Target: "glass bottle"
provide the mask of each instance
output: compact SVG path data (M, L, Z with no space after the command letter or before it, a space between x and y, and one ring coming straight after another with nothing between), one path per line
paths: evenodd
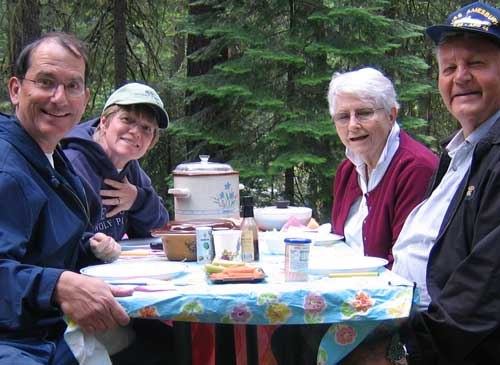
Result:
M241 235L241 254L242 260L247 262L252 261L259 261L258 229L257 224L254 218L253 205L253 198L250 196L243 196L242 199L243 205L243 209L242 214L243 218L240 225Z

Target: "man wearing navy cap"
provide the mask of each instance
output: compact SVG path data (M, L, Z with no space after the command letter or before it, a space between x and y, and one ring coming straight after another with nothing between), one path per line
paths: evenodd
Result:
M430 195L410 213L393 248L394 260L393 271L417 283L421 293L421 309L413 313L407 323L391 341L381 338L361 346L344 360L341 364L471 365L500 364L500 50L500 10L480 2L474 2L452 13L445 24L428 27L427 33L436 45L439 70L439 91L448 110L457 120L462 128L447 143L432 184Z

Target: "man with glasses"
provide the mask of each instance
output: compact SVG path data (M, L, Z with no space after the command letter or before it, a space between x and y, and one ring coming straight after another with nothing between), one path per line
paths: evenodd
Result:
M89 98L89 90L86 86L89 74L86 51L82 43L73 36L65 33L48 33L24 48L18 58L14 75L9 81L9 94L15 109L15 116L0 115L0 194L2 198L0 213L0 308L0 364L13 365L58 364L78 364L63 337L66 327L65 316L80 326L88 334L128 325L130 318L114 297L132 294L130 290L111 286L98 279L77 274L80 267L115 259L120 248L113 239L101 233L92 236L84 234L89 220L85 195L82 185L57 143L80 120Z

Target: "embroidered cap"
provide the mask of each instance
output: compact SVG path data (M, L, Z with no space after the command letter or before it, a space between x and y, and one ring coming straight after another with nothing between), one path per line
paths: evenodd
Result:
M162 100L154 89L144 84L133 82L124 85L112 93L105 103L104 110L113 105L122 105L145 104L151 105L154 109L158 117L158 124L159 128L167 128L169 121L169 117L165 109Z
M481 34L494 41L500 44L500 27L499 23L500 15L500 10L496 8L483 3L484 2L477 1L466 6L452 13L448 18L446 24L431 26L426 29L426 32L437 45L440 42L444 35L463 32L468 32Z

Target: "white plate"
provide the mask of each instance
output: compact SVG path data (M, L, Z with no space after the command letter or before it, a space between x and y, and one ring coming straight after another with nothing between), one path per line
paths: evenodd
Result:
M159 261L136 262L120 262L89 266L81 269L80 272L85 275L100 278L104 280L110 280L140 278L148 278L165 280L166 279L171 279L183 273L187 272L187 265L179 262Z
M375 271L384 266L388 263L388 260L379 257L361 256L354 256L335 257L331 257L323 259L319 258L309 263L309 273L320 275L335 272L352 272Z
M331 233L317 233L316 235L312 236L312 240L314 245L319 246L329 246L335 243L336 242L344 240L344 236L339 235Z

